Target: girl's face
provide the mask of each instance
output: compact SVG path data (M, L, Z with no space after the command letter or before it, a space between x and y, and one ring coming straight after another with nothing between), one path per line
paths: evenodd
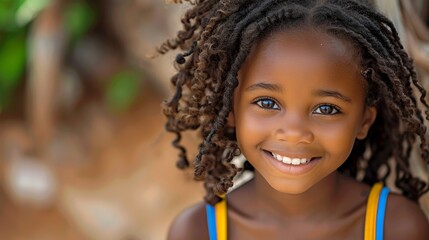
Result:
M238 143L242 152L246 158L273 188L281 192L296 194L304 192L323 179L335 172L338 167L345 162L351 151L356 138L364 139L376 116L375 108L365 106L365 85L358 66L355 51L345 42L327 34L311 30L307 31L293 31L279 32L271 35L256 45L239 72L239 85L235 91L233 109L228 122L235 125Z

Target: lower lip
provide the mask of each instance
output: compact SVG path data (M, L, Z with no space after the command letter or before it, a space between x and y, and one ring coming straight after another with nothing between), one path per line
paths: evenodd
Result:
M268 159L270 164L284 174L297 175L303 175L311 171L317 164L321 158L319 157L317 158L313 158L310 162L303 164L297 165L287 164L280 161L274 158L270 153L263 151L264 156Z

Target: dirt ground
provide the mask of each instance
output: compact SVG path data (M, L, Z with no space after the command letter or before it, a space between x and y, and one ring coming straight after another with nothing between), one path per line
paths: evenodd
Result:
M172 135L164 132L163 127L164 119L161 113L160 104L164 97L153 87L146 86L139 105L130 112L119 116L112 117L97 103L90 104L72 119L60 126L54 139L55 145L43 159L35 157L25 149L31 149L31 144L24 124L13 120L0 122L0 143L3 148L0 156L3 185L0 194L0 239L47 239L165 239L169 223L178 212L186 206L202 199L203 193L201 184L192 181L191 173L179 171L175 166L176 152L171 146ZM13 172L12 158L19 158L18 162L33 162L45 167L53 176L53 193L43 201L28 194L19 194L9 189L13 182L9 177ZM20 154L12 154L4 147L14 145ZM188 146L193 146L194 138L188 136L185 140Z

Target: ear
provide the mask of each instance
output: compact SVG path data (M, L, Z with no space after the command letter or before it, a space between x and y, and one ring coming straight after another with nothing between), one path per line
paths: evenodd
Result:
M370 128L376 119L377 111L375 107L366 107L363 119L362 120L360 128L357 134L357 139L361 140L365 139L367 135Z
M235 127L235 119L233 111L230 111L230 112L227 118L227 123L225 124L229 127Z

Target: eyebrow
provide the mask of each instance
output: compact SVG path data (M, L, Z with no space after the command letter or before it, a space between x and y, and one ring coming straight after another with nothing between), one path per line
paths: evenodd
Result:
M275 84L263 83L257 83L252 85L251 85L244 90L249 91L251 91L260 89L264 89L272 91L280 92L282 91L281 87Z
M351 99L343 95L339 92L332 90L317 90L315 94L315 95L325 97L333 97L344 101L350 103L352 102Z
M333 97L349 103L351 103L352 102L350 98L345 96L339 92L334 90L316 90L315 95L323 97ZM265 83L257 83L251 85L244 90L248 91L252 91L260 89L264 89L277 92L282 92L282 88L279 86L275 84Z

